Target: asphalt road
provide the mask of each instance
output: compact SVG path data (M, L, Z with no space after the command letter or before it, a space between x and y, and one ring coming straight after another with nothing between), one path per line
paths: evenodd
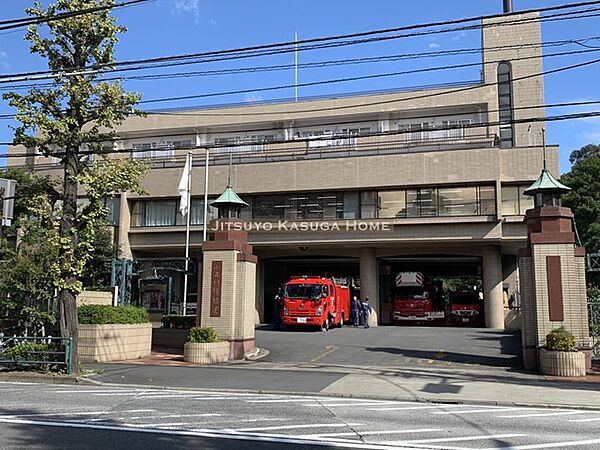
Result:
M294 330L272 331L271 325L259 327L256 332L256 346L267 348L271 352L266 361L285 363L307 363L316 362L329 365L377 366L412 365L423 361L457 365L468 364L483 366L521 368L521 338L518 332L502 331L480 328L393 326L372 327L368 329L361 327L346 326L340 329L333 329L325 333L317 330L299 328Z
M337 447L359 449L423 448L434 449L497 449L598 448L600 444L598 433L600 422L600 411L589 410L430 404L422 403L313 396L265 395L250 393L230 393L215 391L163 390L105 387L16 384L0 383L0 448L5 449L54 449L75 448L98 449L102 448L155 449L184 447L210 449L256 449Z

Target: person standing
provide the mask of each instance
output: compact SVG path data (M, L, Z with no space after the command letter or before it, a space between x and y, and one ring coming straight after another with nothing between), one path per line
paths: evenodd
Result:
M354 326L357 327L359 324L359 313L361 306L361 305L357 297L358 296L354 296L352 300L351 305L352 318Z
M365 299L362 303L362 309L364 324L364 329L369 328L369 323L368 325L369 320L369 316L372 311L372 308L370 304L369 297L365 297Z
M281 329L281 317L282 303L282 299L280 293L279 293L275 296L274 300L273 311L273 330L277 330L277 331Z

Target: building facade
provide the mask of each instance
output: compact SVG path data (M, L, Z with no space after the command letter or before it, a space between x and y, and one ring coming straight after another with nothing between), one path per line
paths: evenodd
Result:
M538 177L543 163L543 122L525 120L545 116L540 22L538 14L521 14L484 20L482 31L482 70L480 83L426 88L416 90L195 109L147 114L145 118L129 118L118 130L117 150L132 152L125 156L147 160L150 167L143 184L149 195L123 194L115 205L115 237L122 259L138 260L137 297L157 311L183 295L182 272L172 262L184 257L185 221L179 214L177 187L187 152L193 152L191 220L191 255L201 273L206 146L209 150L208 196L212 201L225 189L229 175L236 192L249 206L242 210L242 218L250 223L249 241L258 257L256 284L256 321L270 321L272 300L280 284L292 275L317 274L350 278L361 296L371 297L378 323L389 323L391 311L391 282L398 271L418 270L433 276L470 276L482 280L486 327L505 328L504 292L519 293L516 253L527 244L527 230L523 216L532 203L522 192ZM34 154L24 160L10 159L13 164L31 163L40 171L59 171L50 159ZM547 146L547 169L558 176L558 147ZM200 289L198 277L191 276L189 302L193 304ZM209 219L216 216L215 208L209 207Z

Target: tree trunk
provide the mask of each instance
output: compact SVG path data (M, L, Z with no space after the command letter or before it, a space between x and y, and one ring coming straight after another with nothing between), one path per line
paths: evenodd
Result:
M78 183L76 179L79 164L77 147L66 148L63 193L63 208L59 232L60 238L68 240L69 246L60 246L59 262L60 260L61 278L67 287L60 290L59 297L59 308L61 332L62 337L72 337L72 364L74 373L78 374L77 343L78 332L77 334L78 321L76 299L74 292L69 287L78 280L73 271L73 266L76 256L76 251L78 243L77 222L77 197Z

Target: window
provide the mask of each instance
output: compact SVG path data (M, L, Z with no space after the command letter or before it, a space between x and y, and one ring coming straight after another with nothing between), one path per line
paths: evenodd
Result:
M361 192L360 195L361 218L366 219L375 218L377 213L376 211L377 203L377 193L373 191L368 192Z
M383 218L389 218L406 217L406 191L402 190L398 191L382 191L378 192L379 205L378 212L378 217Z
M177 201L173 200L167 201L158 200L160 201L145 201L144 204L142 216L142 222L141 226L151 227L162 226L172 226L176 224Z
M182 141L174 141L159 143L160 142L137 143L132 144L132 152L134 158L163 158L172 157L174 154L174 149L177 148L192 147L191 140L184 140Z
M500 133L500 146L504 148L513 146L514 142L513 135L513 126L512 122L513 118L512 105L512 91L511 68L510 64L507 62L503 62L498 65L497 71L498 81L498 97L499 111Z
M439 216L459 216L478 215L477 187L473 186L474 187L440 188L438 192L439 196Z
M507 216L524 215L526 211L534 207L533 197L524 195L523 192L527 189L529 185L510 185L506 186L502 186L501 191L502 198L501 201L501 211L502 215Z
M170 199L168 200L145 200L134 202L132 209L132 226L137 227L154 227L169 226L186 225L186 219L181 214L179 210L179 200ZM190 212L190 225L202 225L204 221L204 203L203 199L196 199L192 198ZM208 211L208 217L209 221L218 217L218 210L209 204Z

